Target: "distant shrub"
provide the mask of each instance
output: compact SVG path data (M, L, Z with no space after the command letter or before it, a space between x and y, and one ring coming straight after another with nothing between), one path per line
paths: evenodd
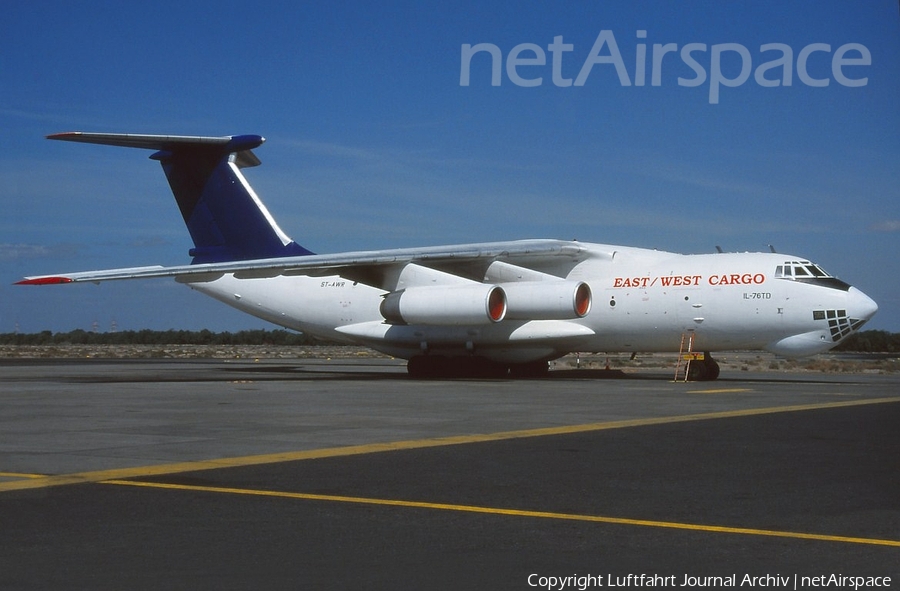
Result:
M835 349L836 351L855 352L866 352L870 353L879 352L887 352L889 353L900 352L900 333L891 333L886 331L876 330L860 331L850 336Z
M48 331L28 334L12 333L0 333L0 345L58 345L62 344L83 345L266 345L299 346L329 345L333 343L302 334L283 330L246 330L233 333L229 332L215 333L206 329L199 331L173 330L161 331L143 330L99 333L78 329L73 331L61 333L52 333Z

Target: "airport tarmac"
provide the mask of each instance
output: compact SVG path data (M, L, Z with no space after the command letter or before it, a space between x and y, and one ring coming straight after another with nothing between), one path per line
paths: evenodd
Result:
M512 589L647 586L722 586L756 577L756 585L815 589L813 577L871 577L872 584L900 588L900 375L724 371L716 383L673 383L667 370L620 373L597 370L556 370L543 380L412 380L399 361L371 359L293 360L1 360L0 373L0 589Z

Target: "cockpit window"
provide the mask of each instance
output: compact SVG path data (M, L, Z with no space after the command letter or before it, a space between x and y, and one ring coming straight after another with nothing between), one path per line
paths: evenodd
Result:
M807 261L789 261L776 267L775 274L775 278L807 277L825 278L832 277L820 267Z
M847 291L850 285L830 275L819 266L808 261L787 261L782 265L778 265L775 270L775 278L791 279L798 282L809 283L831 288Z

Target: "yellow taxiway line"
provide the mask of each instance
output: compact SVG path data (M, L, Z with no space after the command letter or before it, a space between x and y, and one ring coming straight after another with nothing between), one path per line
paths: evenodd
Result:
M47 476L40 474L23 473L7 472L0 472L0 478L25 479L30 479L43 478Z
M734 534L881 546L900 547L900 540L895 540L724 526L696 524L602 516L426 502L222 487L147 482L127 479L176 474L193 471L335 457L532 437L567 434L633 427L718 419L897 402L897 398L873 399L786 406L627 420L480 434L371 444L167 464L56 475L46 475L0 472L0 477L18 478L10 482L0 482L0 492L89 483L162 489L289 499L400 507L461 512L661 528L702 532Z
M734 393L740 393L751 392L753 389L745 388L732 388L728 389L717 389L695 390L690 390L686 392L689 394L711 394Z
M748 535L895 547L900 548L900 540L892 540L749 528L708 525L564 513L427 502L278 491L209 486L204 486L120 480L103 481L104 484L161 489L300 500L411 508L531 518L537 518L672 529L704 532Z
M0 492L41 488L166 475L205 470L229 468L385 452L546 436L579 433L614 429L782 413L898 402L898 398L881 398L860 400L785 406L637 419L510 431L485 434L475 434L348 446L204 460L43 476L0 483Z

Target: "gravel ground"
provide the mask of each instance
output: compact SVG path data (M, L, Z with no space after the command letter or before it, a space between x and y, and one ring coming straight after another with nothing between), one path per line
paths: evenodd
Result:
M338 358L389 358L368 348L351 346L287 346L265 345L82 345L60 344L58 345L0 345L0 358L21 358L25 359L44 358L163 359L313 359Z
M106 359L349 359L390 359L390 357L367 348L354 346L331 346L217 345L71 345L61 344L44 346L22 346L8 345L0 346L0 359L12 360L17 359L89 358ZM900 357L896 354L874 354L830 353L799 360L788 360L763 352L722 352L714 355L723 370L848 373L892 373L900 371ZM632 359L629 353L614 354L574 353L552 362L551 369L602 369L606 368L635 371L645 369L674 368L677 354L638 354Z

